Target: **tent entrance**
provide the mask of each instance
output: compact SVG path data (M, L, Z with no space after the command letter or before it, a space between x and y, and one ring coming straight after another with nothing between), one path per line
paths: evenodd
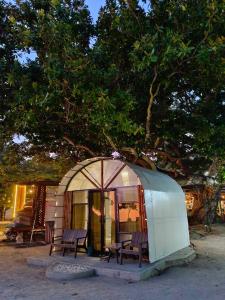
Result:
M110 245L116 241L116 224L115 220L116 212L116 207L115 202L116 204L115 190L110 190L108 191L89 191L89 213L88 236L88 245L93 253L103 253L105 248Z
M76 191L72 192L72 208L70 212L71 214L71 228L82 229L88 229L88 242L89 254L97 255L100 253L104 253L105 249L115 242L120 242L118 241L129 239L132 232L139 231L147 231L146 215L143 198L140 186L135 186L131 187L119 187L115 189L96 190Z

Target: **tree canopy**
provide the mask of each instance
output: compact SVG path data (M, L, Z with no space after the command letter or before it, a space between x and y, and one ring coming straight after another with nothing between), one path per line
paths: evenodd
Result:
M0 65L3 76L1 80L0 128L1 138L7 143L16 134L26 137L29 142L28 152L38 153L40 149L59 155L63 154L76 160L97 155L108 155L115 150L130 158L144 156L155 162L158 168L169 171L175 176L179 174L186 177L197 173L203 175L207 169L209 174L218 173L218 168L224 164L225 154L225 69L224 0L199 1L189 0L154 0L149 1L127 0L108 0L100 10L97 22L93 22L88 8L82 0L60 0L44 1L36 0L28 1L17 1L15 5L0 2L1 26L5 30L0 32ZM35 59L29 60L25 63L18 59L18 53L23 53L23 57L31 52L35 53ZM148 9L143 8L143 2L148 2Z

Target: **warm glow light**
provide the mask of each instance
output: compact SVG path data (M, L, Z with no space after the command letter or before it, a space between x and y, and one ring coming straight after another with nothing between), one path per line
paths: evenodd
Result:
M192 193L187 192L186 195L185 201L187 209L190 210L192 210L193 206L193 205L195 198Z
M23 199L23 207L25 205L26 199L26 188L28 187L24 186L24 190Z
M121 173L122 179L123 184L126 185L128 184L129 180L129 173L125 170L124 169Z
M122 177L123 177L127 178L128 176L128 172L126 171L122 171L121 173Z
M15 191L14 205L13 214L14 219L16 215L17 198L18 194L18 187L16 184Z

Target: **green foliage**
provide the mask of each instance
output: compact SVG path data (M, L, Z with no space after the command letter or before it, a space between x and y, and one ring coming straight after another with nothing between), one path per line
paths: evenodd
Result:
M6 35L1 35L1 44L8 45L4 50L1 66L3 73L1 84L3 98L0 111L0 131L5 142L16 133L26 137L32 145L33 155L41 150L47 153L51 152L70 157L75 161L93 155L109 155L113 148L122 151L126 147L135 148L138 153L157 153L159 166L169 159L173 171L181 170L182 174L189 174L195 172L197 167L202 172L215 159L225 160L225 128L224 81L225 77L224 38L225 21L224 14L224 0L197 1L191 0L149 1L149 12L142 8L142 1L107 0L105 6L101 8L97 22L93 24L88 8L83 1L56 0L52 1L26 0L14 5L7 5L1 1L2 23L5 27ZM25 64L17 61L15 51L29 52L34 51L37 55L36 59Z
M221 165L218 173L218 181L222 186L225 182L225 165L223 165L225 164Z
M0 152L0 207L9 208L13 205L13 197L12 185L17 182L29 182L51 180L59 181L64 175L75 163L69 158L62 155L60 157L54 154L50 154L42 149L34 150L32 146L26 142L20 145L13 143L9 143L1 145ZM28 147L30 153L28 153Z
M31 145L26 142L20 145L13 143L9 143L1 147L0 156L0 183L2 185L14 182L46 180L59 180L65 173L74 163L68 158L61 155L60 157L55 154L46 152L40 149L39 149L37 154L31 152L38 150L34 150ZM30 154L28 157L28 152L27 148L30 148Z

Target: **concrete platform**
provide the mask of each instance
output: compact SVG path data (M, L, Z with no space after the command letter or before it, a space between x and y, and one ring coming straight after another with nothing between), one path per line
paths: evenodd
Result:
M50 268L57 263L73 265L78 265L86 268L95 270L96 275L123 279L131 281L137 281L144 280L161 273L169 267L185 265L192 261L196 256L195 252L192 248L188 247L171 254L167 257L160 260L154 263L143 262L143 264L141 268L138 267L138 261L131 259L124 259L124 264L122 265L116 263L115 259L111 259L109 263L107 261L103 261L96 257L89 257L85 255L79 254L75 260L73 256L67 256L63 257L59 255L55 254L53 256L27 257L27 263L32 266L36 266Z

